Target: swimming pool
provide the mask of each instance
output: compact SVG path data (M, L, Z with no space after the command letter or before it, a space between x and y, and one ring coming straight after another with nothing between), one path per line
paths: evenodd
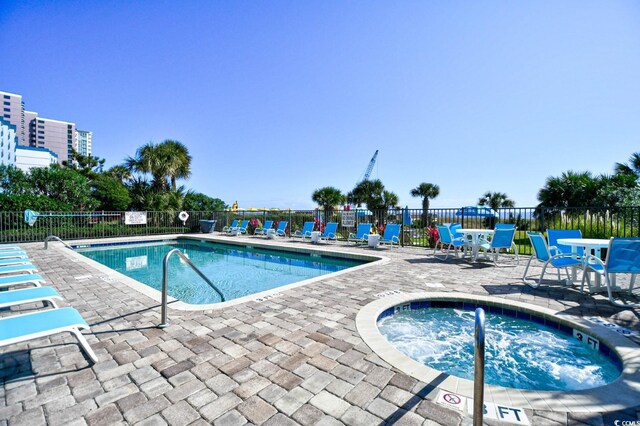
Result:
M171 249L178 248L221 290L227 300L235 299L305 280L336 272L367 263L367 260L334 257L327 255L314 253L294 252L275 249L180 239L173 241L165 241L139 244L103 245L79 246L75 248L77 252L133 279L157 290L161 290L163 269L162 262L164 257ZM220 296L206 284L193 270L177 257L173 256L170 260L168 269L169 277L168 295L189 304L207 304L220 302Z
M599 343L588 344L585 338L579 339L574 337L573 330L549 319L507 309L500 309L485 305L486 319L485 383L519 389L551 391L582 390L603 386L616 380L621 372L621 363L617 356L604 345ZM474 346L475 304L458 302L422 301L388 309L380 315L378 326L383 336L402 353L436 370L469 380L474 380Z

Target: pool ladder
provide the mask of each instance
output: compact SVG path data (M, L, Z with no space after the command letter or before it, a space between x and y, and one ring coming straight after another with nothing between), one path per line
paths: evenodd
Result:
M72 249L72 247L60 238L54 235L50 235L46 237L44 241L44 248L45 250L48 249L48 243L53 240L61 242L62 244L71 249Z
M212 288L219 294L222 302L226 301L225 300L224 296L220 290L197 268L183 252L176 248L169 251L165 256L163 260L163 272L162 291L161 314L161 323L157 326L160 328L166 328L169 324L167 317L167 300L168 278L168 263L171 256L176 254L189 266Z
M482 426L483 422L484 406L484 383L485 361L485 311L481 308L477 308L475 312L475 330L474 353L474 384L473 417L473 426Z

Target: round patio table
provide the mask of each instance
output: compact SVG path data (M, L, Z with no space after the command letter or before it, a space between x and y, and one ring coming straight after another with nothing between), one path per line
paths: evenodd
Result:
M588 255L592 253L595 257L600 258L601 256L601 249L609 247L609 239L578 238L561 238L556 241L561 245L566 245L571 247L572 252L577 252L577 247L583 247L585 255L583 257L583 266L587 261ZM596 274L595 279L595 286L589 288L589 292L596 292L604 290L601 286L600 274ZM577 272L575 267L572 267L572 280L576 281Z
M454 230L457 233L463 233L466 239L469 243L472 249L472 261L476 261L478 253L480 246L480 241L482 236L493 235L494 230L486 229L464 228Z

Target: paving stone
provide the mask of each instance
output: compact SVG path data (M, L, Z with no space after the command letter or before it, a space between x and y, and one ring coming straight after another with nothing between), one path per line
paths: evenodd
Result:
M192 380L166 392L165 395L172 403L182 400L199 391L206 387L204 383L198 380Z
M183 400L176 403L163 410L162 414L169 424L179 426L187 425L201 417L187 402Z
M349 367L342 365L337 365L331 372L334 376L340 379L350 383L354 385L358 384L365 376L364 374L357 371Z
M168 425L167 420L166 422L164 418L162 418L160 414L156 414L143 420L135 424L135 426L163 426Z
M140 385L147 382L160 377L160 373L156 371L153 367L149 366L144 366L143 368L138 368L130 373L130 377L136 384Z
M352 406L343 414L340 420L346 424L356 426L368 426L380 424L381 420L377 417L365 411L358 407Z
M271 384L257 394L263 399L268 402L273 404L277 400L279 399L287 393L287 391L281 387L275 384Z
M280 413L278 413L272 417L264 423L262 424L265 426L294 426L298 425L298 423Z
M463 415L457 410L449 409L432 401L424 400L417 406L416 413L426 418L436 419L443 424L458 425L463 421Z
M347 402L326 391L322 391L309 400L310 404L321 410L327 414L336 418L340 418L346 411L350 406Z
M309 404L303 404L299 409L295 411L291 417L296 421L302 425L307 426L315 425L324 415L322 411L315 407Z
M220 417L214 422L213 421L214 426L241 426L248 423L247 422L246 418L240 414L237 410L232 410Z
M413 412L409 411L402 411L400 410L395 412L392 416L387 419L389 423L400 426L421 426L425 420L422 417Z
M219 367L220 371L228 375L232 375L250 366L252 361L245 357L241 357L225 364Z
M195 366L191 360L185 360L160 371L163 377L169 378L188 370Z
M32 426L45 425L46 423L44 413L42 407L38 407L26 410L19 413L10 419L10 425L19 425Z
M323 371L329 372L337 366L340 365L335 361L322 355L316 355L307 362L314 366Z
M319 392L335 379L333 375L320 371L319 371L310 377L303 381L301 384L302 387L315 394Z
M32 382L18 387L7 390L5 397L6 397L6 405L12 405L19 402L36 396L38 392L35 383Z
M270 381L262 377L256 377L244 383L232 391L241 398L244 399L248 398L254 395L271 384ZM251 419L248 420L252 421Z
M70 394L70 388L65 385L63 386L59 386L55 388L50 388L34 397L23 401L23 406L25 410L28 410L48 403L57 400L66 396Z
M147 418L161 411L169 406L170 402L163 396L159 396L144 403L124 413L124 418L130 423L135 423Z
M192 395L187 398L188 403L196 408L198 408L211 402L217 398L217 396L214 392L207 388L199 391Z
M275 414L277 413L277 410L272 406L257 396L254 395L247 399L237 406L237 410L249 421L256 425L260 425L266 421Z
M366 410L383 419L386 419L393 415L393 414L398 408L397 406L390 403L378 397L371 402L367 407Z
M379 389L368 383L364 382L361 382L353 388L348 394L346 394L344 399L351 404L359 407L364 408L380 393Z
M124 419L123 418L120 412L114 404L110 404L102 407L88 414L85 419L89 426L107 426L112 425Z
M141 392L137 392L127 396L116 401L116 405L117 405L121 412L126 412L136 407L145 403L149 399Z
M100 407L105 406L127 396L138 392L138 387L132 383L124 387L117 388L109 392L100 395L95 398L96 402Z
M109 369L104 371L97 372L97 376L98 380L102 381L106 381L113 378L123 375L127 374L135 370L135 366L132 364L126 364L118 367Z
M140 390L145 393L145 394L149 399L153 399L174 388L168 383L164 377L159 377L155 379L145 383L140 386Z
M412 399L414 395L408 392L393 386L389 385L381 392L380 396L384 399L398 406L402 406Z
M290 416L313 397L314 395L300 387L297 387L289 392L281 398L276 401L274 405L277 409L285 414Z
M354 385L339 379L335 379L327 385L325 389L338 397L342 398L349 392L354 388Z
M413 387L416 384L417 380L403 373L396 373L392 378L389 383L394 386L407 391L410 391Z
M48 403L43 406L45 412L50 414L70 407L76 404L76 401L73 395L68 395L64 397Z
M72 421L81 418L91 411L97 408L95 401L91 399L89 399L60 411L49 414L47 419L50 426L56 426L62 425L67 426Z
M302 383L302 379L294 374L287 371L281 369L269 377L269 380L287 390L290 390Z
M316 424L316 426L339 426L344 424L344 423L338 420L333 417L328 415L324 415Z
M218 398L212 402L200 408L199 412L206 420L210 422L218 418L223 414L239 405L243 401L232 393L226 393Z
M230 391L239 386L234 380L224 374L220 374L210 379L205 382L206 385L218 395L226 394Z

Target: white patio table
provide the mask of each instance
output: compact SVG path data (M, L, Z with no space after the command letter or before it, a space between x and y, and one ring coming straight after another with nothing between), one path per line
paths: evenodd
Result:
M576 238L560 238L556 242L561 245L566 245L571 247L572 252L576 252L578 247L582 247L584 250L583 263L587 261L588 255L592 254L600 259L601 253L601 249L609 247L609 239ZM589 292L595 292L602 291L600 275L596 274L594 286L589 288ZM572 267L572 280L575 282L577 278L577 272L575 267ZM614 284L615 276L612 280L612 284Z
M472 249L472 261L476 261L477 259L481 238L483 236L493 235L494 230L486 229L463 228L455 230L455 232L463 233L465 238L469 243Z

